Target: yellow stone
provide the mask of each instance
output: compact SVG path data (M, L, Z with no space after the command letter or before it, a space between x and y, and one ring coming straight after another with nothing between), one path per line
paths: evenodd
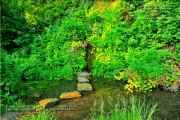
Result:
M55 98L50 98L48 99L44 99L40 101L39 102L40 106L43 108L45 108L53 106L56 104L58 104L60 102L59 99Z
M65 92L60 95L60 99L65 99L76 98L80 98L81 96L81 94L77 91L73 91L69 92Z

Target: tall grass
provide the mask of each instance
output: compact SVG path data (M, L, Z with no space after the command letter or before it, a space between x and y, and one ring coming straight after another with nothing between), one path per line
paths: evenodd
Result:
M51 112L46 110L44 110L42 111L37 114L33 114L29 116L23 116L20 118L18 119L21 120L56 120L55 115L54 117L54 113Z
M133 96L128 99L124 99L120 101L120 100L116 102L113 106L114 107L107 108L104 103L105 102L101 100L101 104L98 110L93 110L92 113L92 120L152 120L153 118L152 114L156 111L157 103L151 102L153 103L148 102L144 99L139 99L136 97ZM95 101L95 105L97 105L97 101Z

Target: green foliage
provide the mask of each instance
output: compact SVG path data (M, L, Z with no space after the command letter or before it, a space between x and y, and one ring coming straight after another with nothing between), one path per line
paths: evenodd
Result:
M85 22L83 22L84 17L79 18L80 14L85 14L85 10L87 10L90 3L88 2L82 6L78 6L83 3L80 2L82 1L74 2L70 0L68 1L63 1L59 5L60 1L55 1L43 2L45 3L40 2L34 3L33 1L23 2L19 2L22 4L26 4L28 8L26 8L24 12L27 24L33 26L32 30L20 37L13 41L18 45L22 47L18 49L14 49L15 52L13 54L16 64L18 64L22 71L22 80L56 80L65 79L72 80L76 72L80 72L86 65L85 59L86 55L85 53L85 49L81 48L77 50L75 54L71 51L71 45L73 41L84 41L87 37L90 32L89 25ZM32 33L36 31L38 33L45 33L37 35ZM78 13L77 9L82 10L82 12ZM72 9L74 11L71 14Z
M173 60L174 58L177 63L180 63L180 45L179 42L176 46L176 51L173 52L172 56Z
M112 107L108 108L108 112L105 112L106 108L107 109L103 101L101 101L101 105L97 111L93 111L92 114L92 120L152 120L153 118L153 113L156 111L157 103L151 103L147 102L145 99L139 99L133 96L128 100L127 99L123 99L123 101L119 101L115 104L110 103L114 106L110 106Z
M126 51L126 43L124 43L125 39L124 35L123 37L122 35L126 26L124 22L121 22L121 19L118 17L121 16L123 12L123 8L121 7L120 6L120 2L116 2L112 3L109 4L104 2L102 6L98 4L92 7L87 15L87 16L90 21L91 22L95 22L91 24L92 28L92 34L88 39L88 41L93 43L94 49L91 53L95 54L95 59L93 63L93 72L94 76L104 76L105 78L112 79L114 75L118 73L118 71L122 70L125 65L126 64L124 60L123 53L119 53L125 51ZM117 9L120 8L122 9Z
M82 48L78 49L76 53L71 52L72 43L71 40L75 40L79 39L74 37L77 33L70 33L72 31L65 31L70 29L71 26L75 31L77 31L79 27L77 27L77 30L75 30L76 28L66 23L64 23L60 28L57 24L53 26L51 26L46 30L46 34L39 36L35 37L34 42L34 44L31 44L30 49L31 54L27 56L26 51L24 54L24 48L18 53L22 53L20 54L14 54L17 60L16 61L21 67L23 71L24 79L29 80L56 80L65 79L72 80L74 76L73 75L77 73L75 72L79 72L86 66L85 57L85 49ZM22 56L26 56L28 58L20 57ZM73 26L78 26L78 24L73 24L75 25ZM70 20L64 20L67 22ZM70 35L71 34L71 37L67 37ZM38 47L39 49L36 48Z
M157 87L158 84L163 85L167 84L168 85L174 84L177 80L178 75L173 73L174 71L171 65L172 57L177 63L178 57L178 52L171 51L168 46L174 46L179 41L178 34L178 19L176 15L178 15L177 9L171 9L172 5L176 6L180 3L169 2L171 3L164 2L146 1L140 3L132 2L120 2L116 2L108 3L105 2L99 3L92 7L87 15L91 25L92 29L92 33L88 40L88 41L93 43L94 48L92 52L96 55L93 64L93 76L103 76L113 81L113 77L129 82L128 83L125 88L131 92L134 88L138 91L145 91ZM137 8L136 4L140 4L141 6ZM123 76L121 75L123 71L125 72ZM115 76L119 73L120 71L120 76ZM172 26L176 26L172 30ZM173 19L168 17L172 16ZM168 12L171 10L172 13ZM122 7L121 5L125 5Z
M1 78L0 85L0 89L1 87L0 91L1 103L1 107L2 109L8 105L9 105L13 104L16 98L18 97L17 94L14 94L16 90L16 87L17 85L20 80L21 72L18 66L15 65L13 60L12 60L11 56L6 53L8 52L5 52L2 48L1 50L1 63L0 68L1 66L0 71L1 69L0 78Z
M7 66L8 69L4 68L2 69L7 71L2 73L2 77L7 84L7 87L21 77L21 81L32 80L59 80L64 79L69 80L73 80L76 74L87 67L87 57L85 48L87 44L91 45L93 47L91 52L92 56L92 73L94 76L103 77L111 81L116 79L125 81L128 83L126 88L132 91L135 87L139 91L144 91L149 90L155 87L159 84L164 84L169 85L177 81L178 74L175 73L175 68L179 62L179 40L180 42L179 33L179 2L151 1L153 0L135 1L128 0L124 1L104 1L100 2L96 1L74 0L54 1L38 1L34 2L33 0L24 1L16 0L8 1L2 0L2 25L1 29L2 33L2 42L1 47L5 49L9 55L5 55L5 51L2 52L3 60L2 65ZM13 63L7 63L6 59L10 59ZM11 79L16 79L12 83ZM8 76L9 72L12 73Z
M23 116L18 120L56 120L55 116L54 118L54 113L51 113L53 112L46 110L44 110L42 111L37 114L33 114L30 116Z
M151 79L156 78L161 78L166 75L168 71L164 71L168 68L163 68L165 67L169 67L164 65L167 64L168 64L166 60L167 59L171 56L170 55L168 51L163 50L159 51L151 49L147 49L149 50L137 51L133 51L129 53L129 57L128 57L127 61L129 65L130 72L132 72L142 77L142 79L147 79L147 78Z
M9 51L16 47L17 47L21 44L16 44L14 43L14 39L20 38L23 41L19 41L19 43L24 44L25 44L29 43L32 37L30 36L35 33L33 32L35 31L33 27L29 24L27 24L26 18L24 15L24 11L27 9L32 9L26 2L22 2L17 0L8 1L4 0L1 1L2 9L1 7L2 13L1 12L2 17L1 36L2 41L1 47L2 47ZM23 39L26 38L25 40Z
M169 64L167 60L170 56L170 53L166 50L162 50L146 49L148 50L138 51L134 52L134 51L129 52L129 53L128 57L126 61L128 62L128 68L124 69L126 70L122 72L121 71L119 76L115 76L115 78L119 80L122 79L127 79L128 84L125 87L126 90L128 90L128 92L132 93L134 89L137 91L145 91L150 90L153 88L157 87L158 84L163 85L167 84L168 85L166 86L171 85L179 79L177 78L175 74L173 78L173 73L172 68ZM166 78L167 81L163 81L160 79L165 78Z

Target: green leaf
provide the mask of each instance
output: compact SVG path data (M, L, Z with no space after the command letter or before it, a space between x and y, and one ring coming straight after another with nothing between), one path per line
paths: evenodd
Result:
M8 86L5 86L4 90L9 91L10 90Z
M11 82L6 82L5 85L7 86L11 85Z
M3 81L1 81L0 84L0 86L3 86L5 82Z

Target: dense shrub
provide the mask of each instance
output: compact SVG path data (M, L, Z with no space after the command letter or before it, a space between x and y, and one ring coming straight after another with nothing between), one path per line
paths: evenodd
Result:
M135 1L133 4L126 2L114 2L100 2L93 6L92 6L87 15L89 21L92 27L92 34L87 40L93 44L94 48L92 52L95 56L93 64L93 76L103 76L109 80L113 80L114 75L116 79L120 79L128 83L125 88L132 92L134 88L138 91L145 91L157 87L158 84L168 85L173 84L178 80L177 75L179 74L175 74L173 69L171 63L173 63L172 57L178 61L177 52L173 51L174 46L178 44L179 38L177 37L179 33L177 26L178 26L178 7L172 10L172 6L176 6L180 3L170 2L161 2L145 1L137 4L142 4L138 8ZM118 72L121 74L117 76Z
M155 87L159 84L168 85L175 83L179 73L175 73L174 66L178 66L179 60L179 32L179 11L178 7L180 3L171 1L171 2L145 0L140 2L132 1L88 1L82 0L50 1L39 1L35 2L31 0L25 1L14 0L12 1L7 1L3 0L2 21L2 46L7 51L14 64L13 68L20 70L16 75L21 76L21 80L60 80L64 79L69 80L73 80L76 74L81 71L85 70L87 63L86 47L85 44L89 44L94 48L89 52L91 55L92 68L91 73L95 76L103 77L110 81L118 79L128 83L126 87L131 91L135 88L139 91L145 91ZM3 73L5 79L10 79ZM6 62L1 65L7 66ZM13 69L9 71L13 74ZM6 59L5 54L3 59Z
M0 71L1 69L0 78L1 76L0 87L0 92L1 102L0 100L1 111L3 111L3 109L5 106L13 104L15 99L18 97L16 93L16 88L18 87L16 87L20 81L21 72L19 68L19 66L15 65L12 57L10 55L9 56L5 50L1 49L1 57L0 55L1 60Z
M28 66L25 68L25 73L26 79L33 80L33 79L50 80L71 79L72 79L74 74L76 74L76 72L80 72L86 66L85 57L86 57L85 48L80 47L73 52L71 51L72 47L73 41L81 42L82 43L85 39L89 30L89 29L86 24L82 22L82 20L70 17L70 18L65 18L60 27L58 24L56 24L47 28L46 29L46 33L43 35L39 35L34 38L33 44L30 45L31 54L29 55L29 59L24 64L20 63L23 67ZM33 75L35 77L29 77L29 75ZM33 62L32 63L34 64L27 64L29 63ZM19 57L23 56L21 55L22 56L17 56Z
M15 44L14 41L15 39L20 38L24 41L19 41L23 44L21 47L25 44L31 42L26 40L32 38L30 33L34 34L34 27L29 24L27 24L26 17L24 16L25 12L25 9L29 9L31 11L32 8L27 4L20 1L14 0L10 1L2 0L1 3L2 6L1 11L2 20L1 33L2 33L1 36L2 41L1 42L1 47L5 48L6 50L11 51L14 49L12 48L20 47L19 44ZM25 41L24 39L25 37L26 39Z

